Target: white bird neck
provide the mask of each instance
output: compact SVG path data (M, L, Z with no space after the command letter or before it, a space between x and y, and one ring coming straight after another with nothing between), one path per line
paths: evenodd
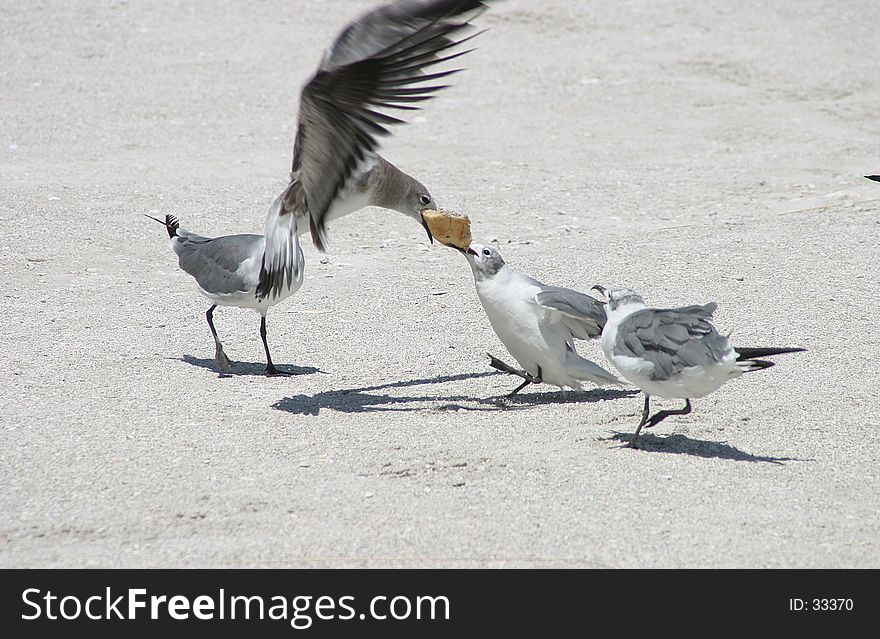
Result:
M474 272L475 282L478 287L490 287L505 286L510 282L511 278L517 275L507 264L503 264L500 269L489 277L483 276L475 269L471 268Z
M606 304L606 315L609 323L615 323L620 322L630 315L636 312L647 308L647 306L644 302L632 301L628 301L612 310Z

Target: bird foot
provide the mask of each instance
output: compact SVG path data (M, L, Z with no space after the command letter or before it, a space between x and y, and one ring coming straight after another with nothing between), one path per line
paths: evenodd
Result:
M229 373L232 369L232 361L227 356L223 350L222 346L218 343L215 349L215 362L222 373Z
M269 365L265 370L265 374L268 376L292 376L298 373L282 370L277 368L273 365Z

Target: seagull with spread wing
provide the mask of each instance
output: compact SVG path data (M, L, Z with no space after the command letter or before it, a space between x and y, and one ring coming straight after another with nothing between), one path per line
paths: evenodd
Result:
M380 137L390 135L389 126L404 122L387 111L410 111L448 85L436 82L461 70L434 67L469 52L457 47L473 37L471 20L485 9L487 0L402 0L373 9L348 25L328 48L318 68L302 90L289 184L270 207L263 235L247 234L206 238L181 230L175 216L167 216L164 221L181 268L196 279L200 290L212 303L206 315L215 343L215 360L220 370L228 370L230 364L217 337L211 314L218 305L252 308L261 315L261 334L267 358L267 375L284 373L273 365L267 344L265 319L268 308L296 292L303 282L304 257L298 236L310 231L314 244L322 251L326 249L328 221L371 205L396 210L420 222L431 239L431 233L421 216L423 210L439 208L426 186L377 154Z
M470 19L485 8L485 0L402 0L369 12L345 28L325 54L316 73L302 90L290 183L270 209L265 225L266 244L256 295L258 300L283 298L295 291L302 282L303 257L297 236L311 229L312 240L321 251L326 249L326 222L370 205L396 210L419 221L431 237L420 212L438 207L426 187L377 154L378 137L390 134L387 126L403 122L385 110L411 110L447 85L433 83L461 69L426 72L428 68L460 56L469 51L449 51L475 36L455 37L471 27Z

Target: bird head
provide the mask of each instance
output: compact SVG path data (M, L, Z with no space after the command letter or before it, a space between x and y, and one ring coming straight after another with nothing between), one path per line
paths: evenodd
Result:
M591 288L597 291L607 298L607 306L609 311L613 312L620 308L629 304L637 304L644 306L644 301L641 295L629 288L619 287L609 289L597 284Z
M468 249L464 253L473 271L474 275L477 280L489 279L498 273L506 265L499 251L493 247L479 244L471 244Z
M433 243L433 236L421 213L426 210L437 210L439 206L427 188L420 182L412 177L408 188L397 206L397 210L416 220L422 225L426 232L431 243Z

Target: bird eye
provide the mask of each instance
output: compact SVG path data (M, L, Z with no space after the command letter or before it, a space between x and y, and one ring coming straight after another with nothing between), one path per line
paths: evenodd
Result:
M431 199L429 196L425 195L421 195L419 199L421 205L424 206L428 205L430 203Z
M488 257L489 255L490 257L490 250L488 249L484 249L482 252L484 256Z

